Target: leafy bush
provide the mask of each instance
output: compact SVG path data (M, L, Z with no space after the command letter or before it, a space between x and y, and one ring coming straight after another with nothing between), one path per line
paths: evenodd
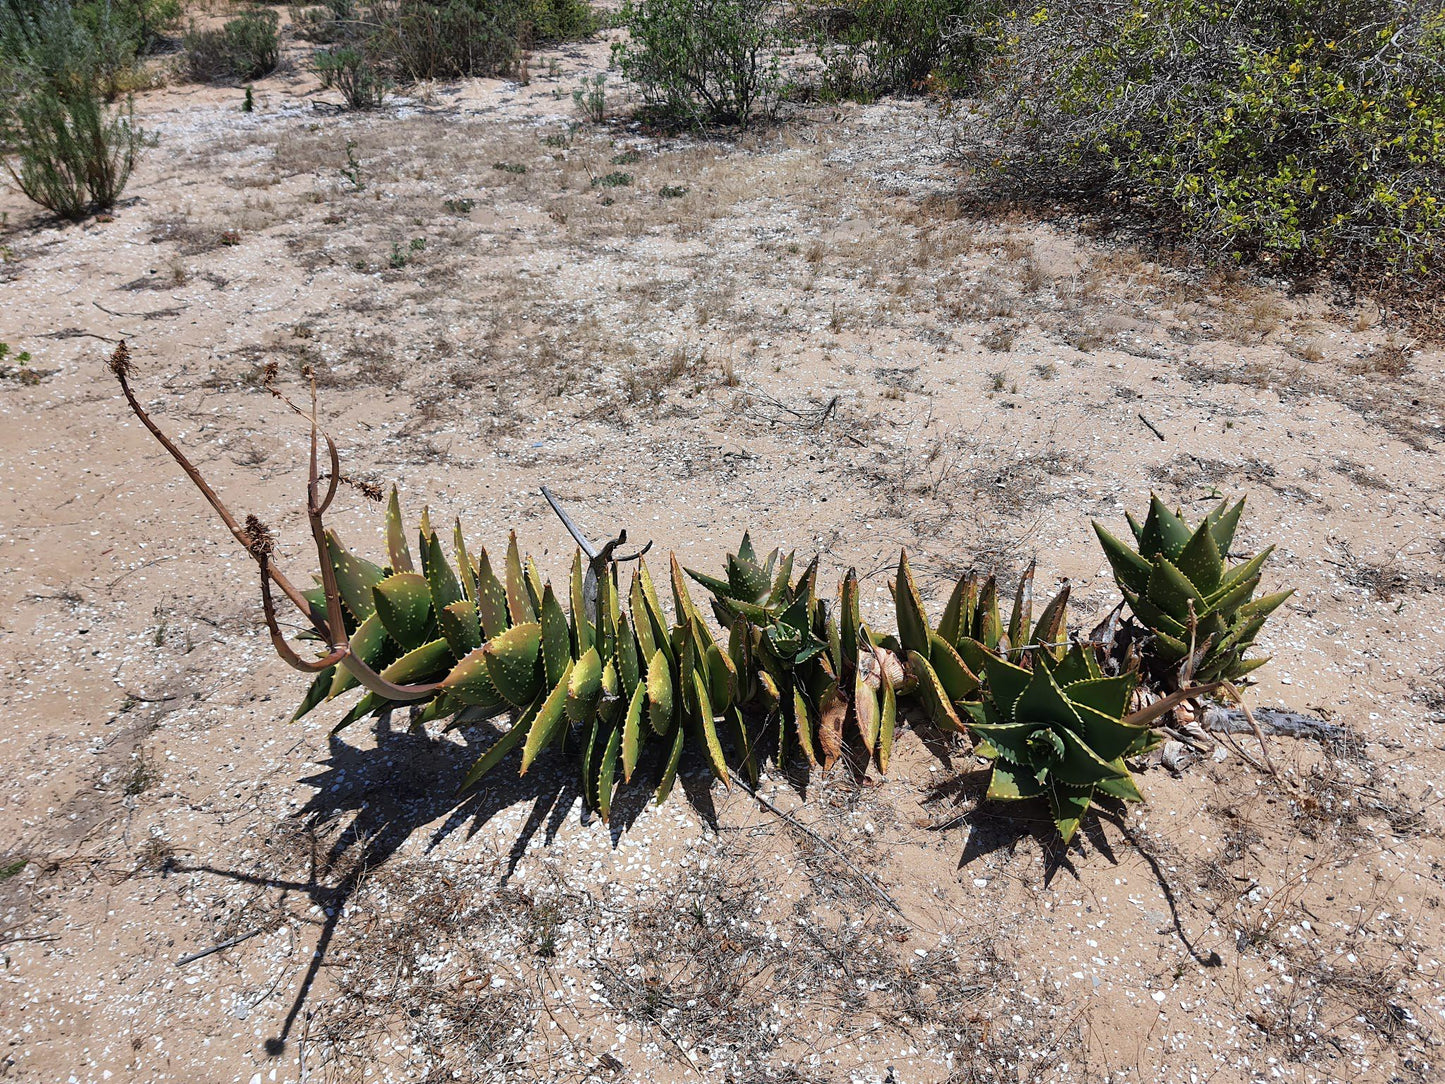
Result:
M386 62L400 80L409 81L509 74L517 68L524 50L535 44L585 37L595 29L596 22L584 0L384 0L371 6L364 21L372 53Z
M345 79L362 92L369 86L375 92L371 104L379 100L379 92L387 83L509 74L517 70L525 50L534 44L578 38L591 34L598 24L584 0L377 0L363 8L353 0L327 0L323 6L303 9L295 20L299 37L339 47L327 55L345 56L345 73L337 69L334 61L322 60L337 80Z
M676 123L726 123L746 127L755 117L772 114L784 85L775 49L779 41L777 10L773 0L626 0L621 16L629 32L629 41L614 44L614 57L623 74L640 88L650 106L661 118Z
M202 30L192 28L184 38L187 71L191 78L204 82L227 80L243 81L259 78L275 70L279 62L279 18L274 11L258 8L247 11L218 28Z
M938 78L955 87L968 83L982 53L973 29L998 5L984 0L852 0L842 7L825 10L818 19L818 46L825 63L825 83L838 96L865 96L882 92L916 92Z
M342 94L348 108L357 110L375 108L381 104L387 89L386 79L364 52L357 48L348 46L334 50L319 50L315 56L315 67L324 88L337 88Z
M25 195L60 216L75 219L114 205L129 178L143 134L133 123L130 107L107 109L102 99L113 96L146 39L140 28L147 18L159 20L172 8L155 0L118 0L107 12L97 13L95 4L72 5L64 0L0 0L0 140L6 170Z
M93 211L108 209L116 203L130 175L143 134L134 124L130 108L107 110L94 88L82 87L63 94L50 87L36 90L20 100L7 120L5 142L14 148L14 159L6 157L6 170L28 198L67 219L78 220Z
M61 89L83 84L94 86L110 101L147 80L139 58L159 41L161 30L179 14L178 0L95 0L74 4L66 0L0 0L0 78L9 92L19 93L43 84Z
M1270 0L1240 6L1207 0L1134 0L1119 8L1073 1L1000 23L1006 54L996 73L995 114L1011 141L1004 172L1044 191L1124 200L1174 222L1210 253L1307 271L1329 263L1339 270L1399 277L1439 277L1445 222L1445 14L1438 5L1404 0Z

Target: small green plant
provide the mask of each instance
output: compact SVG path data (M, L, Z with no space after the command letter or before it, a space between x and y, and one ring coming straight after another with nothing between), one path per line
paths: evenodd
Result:
M684 186L672 185L663 185L659 190L659 194L662 199L676 199L681 198L687 194L688 188Z
M544 146L562 149L570 148L580 127L579 123L573 122L560 131L551 133L543 137L541 141Z
M29 863L27 858L19 858L0 864L0 882L8 880L16 876L26 868Z
M353 140L348 139L345 146L346 163L340 170L342 177L349 182L356 191L361 191L364 187L364 182L361 175L361 165L355 154L357 143Z
M454 214L461 215L469 214L476 207L476 200L469 198L459 197L445 199L442 206L448 211Z
M1124 759L1145 752L1159 740L1147 723L1155 717L1152 712L1133 717L1126 714L1136 683L1135 674L1105 677L1092 651L1077 644L1058 661L1049 652L1040 653L1030 670L991 655L985 659L986 694L972 713L971 728L980 741L974 752L993 761L987 797L997 801L1045 797L1063 841L1069 843L1097 793L1126 801L1143 800Z
M612 188L631 186L633 182L633 174L621 171L614 171L607 174L596 177L591 182L593 187Z
M516 163L498 162L493 165L494 170L500 171L516 175L524 174L528 172L528 167L524 164Z
M25 94L12 107L6 131L0 131L10 146L3 162L13 180L27 197L63 218L77 220L115 206L130 176L144 134L134 123L130 103L123 108L106 108L95 90L82 86L65 93L42 87Z
M574 105L586 120L599 124L604 121L606 114L605 73L600 72L589 78L584 76L579 87L575 89L572 94Z
M254 91L252 85L246 84L242 108L242 113L252 113L255 107L254 96Z
M406 267L410 258L408 251L398 242L394 242L388 260L388 266L394 270L399 270Z

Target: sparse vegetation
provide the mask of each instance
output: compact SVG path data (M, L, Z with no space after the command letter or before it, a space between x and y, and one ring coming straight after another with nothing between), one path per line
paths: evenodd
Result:
M10 177L27 197L61 217L76 220L114 206L129 179L143 135L133 122L131 106L107 106L104 99L118 93L121 56L130 65L148 39L141 28L147 14L160 19L163 7L139 2L101 11L98 3L73 7L63 0L45 0L33 5L7 0L0 7L0 152Z
M129 178L144 135L134 123L131 107L108 109L94 90L84 86L65 93L44 87L28 92L6 112L4 137L13 152L5 156L6 170L27 197L61 217L76 220L115 206Z
M978 35L999 6L995 0L853 0L840 6L815 9L817 50L824 69L822 84L827 95L867 99L883 93L915 93L930 89L960 89L970 82L983 50Z
M367 110L379 107L387 94L388 83L381 71L362 49L348 46L333 50L329 49L318 50L314 57L314 66L324 88L340 90L347 108L354 110Z
M572 96L575 106L585 119L590 122L599 124L603 122L607 112L605 87L607 74L598 72L589 79L584 76L578 88L574 89Z

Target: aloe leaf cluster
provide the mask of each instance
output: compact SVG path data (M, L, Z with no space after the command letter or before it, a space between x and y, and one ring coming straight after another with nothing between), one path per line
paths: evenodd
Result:
M750 741L748 765L755 767L754 748L770 752L781 764L796 751L811 765L831 769L849 741L856 741L885 773L891 757L898 714L898 675L859 616L858 573L850 569L840 585L836 609L817 594L817 558L793 581L794 554L774 550L761 560L746 533L737 551L726 558L724 579L689 570L687 574L710 592L714 615L730 632L730 652L737 666L741 703L762 715L761 745Z
M932 624L924 609L906 552L900 554L897 577L892 585L898 629L898 648L906 658L908 681L933 722L943 730L962 731L968 706L979 701L986 678L987 661L996 658L1009 659L1024 669L1031 669L1039 655L1058 657L1067 647L1066 617L1070 588L1067 582L1034 621L1033 610L1033 564L1021 575L1006 624L1001 615L996 576L982 580L972 571L958 578L937 625Z
M1250 602L1267 551L1230 569L1224 561L1242 506L1220 506L1192 531L1156 500L1130 551L1096 525L1128 603L1155 634L1123 669L1100 645L1071 638L1067 625L1068 583L1034 617L1034 566L1022 573L1005 618L996 577L959 576L936 623L926 612L905 550L891 584L898 632L879 635L860 618L858 573L848 569L833 601L818 595L816 558L795 577L795 554L775 549L761 557L746 534L718 577L669 563L670 610L664 607L645 560L640 560L624 593L615 562L590 581L579 552L561 598L519 551L515 533L497 567L483 547L470 552L457 522L449 556L424 511L412 555L394 489L387 510L387 562L381 566L351 553L331 531L325 538L353 652L389 681L426 691L413 705L417 724L446 717L470 722L510 713L515 721L464 777L465 790L517 749L523 775L549 750L568 749L580 768L584 799L605 818L650 746L660 747L662 770L655 800L668 797L685 751L692 747L725 785L738 770L756 783L762 763L796 758L830 770L850 744L887 772L901 712L913 703L941 730L972 734L978 754L993 761L988 796L994 800L1043 799L1067 841L1098 794L1133 802L1141 797L1124 759L1146 751L1158 738L1150 724L1196 686L1129 716L1134 689L1162 668L1180 683L1228 680L1261 662L1239 658L1287 592ZM340 664L319 674L296 716L359 685ZM403 704L368 690L337 726ZM691 595L688 581L705 588L719 638ZM320 586L305 596L320 613L325 601Z
M1267 658L1245 658L1269 616L1294 592L1288 590L1255 598L1263 566L1275 547L1271 546L1233 565L1228 557L1246 501L1221 502L1194 528L1155 495L1142 524L1130 514L1127 518L1136 545L1123 543L1096 521L1093 525L1131 614L1152 634L1143 659L1147 677L1173 688L1189 682L1238 681L1268 662Z
M1069 840L1097 795L1140 799L1125 760L1154 742L1153 724L1179 705L1231 684L1265 662L1245 657L1268 618L1292 592L1253 597L1271 548L1233 565L1228 556L1245 502L1222 503L1193 528L1155 497L1143 524L1130 517L1134 548L1094 525L1137 627L1122 639L1112 616L1086 641L1067 630L1068 584L1033 618L1033 566L1021 578L1005 623L996 579L960 576L936 625L927 615L905 551L892 584L897 633L877 633L860 618L858 573L848 569L833 601L819 595L817 557L794 578L794 553L759 556L747 534L716 577L669 564L670 616L641 555L613 557L626 533L596 550L546 489L542 491L578 545L566 591L558 595L512 536L499 562L468 548L458 519L448 548L424 509L412 547L394 487L387 508L384 564L352 553L323 520L344 479L336 442L318 426L314 378L309 412L279 390L275 365L266 372L266 388L311 425L306 515L320 568L317 587L304 592L277 567L275 533L254 515L236 516L188 456L152 419L129 385L134 365L123 341L108 361L131 411L177 463L259 568L263 617L277 654L293 669L316 675L294 717L355 690L362 694L335 728L406 704L417 726L449 717L457 724L508 715L513 723L466 773L465 790L517 750L523 774L547 751L565 747L579 767L585 803L608 818L618 789L633 779L650 744L662 753L658 803L671 793L685 749L694 748L726 786L737 769L755 781L765 759L831 768L849 747L888 771L898 722L912 705L945 731L972 733L978 753L993 761L989 796L1002 800L1046 798L1062 835ZM273 589L311 626L298 636L321 645L312 658L300 655L280 625ZM707 589L720 639L689 594L689 579ZM625 594L619 581L619 564L638 560ZM1141 685L1144 708L1125 714ZM371 497L381 491L352 481Z
M1124 759L1147 751L1157 739L1142 715L1133 719L1125 715L1137 682L1134 673L1106 677L1093 650L1077 643L1059 657L1040 651L1031 670L992 655L985 659L985 696L970 708L977 753L994 760L987 796L996 800L1045 798L1064 842L1069 842L1097 793L1126 801L1143 800Z

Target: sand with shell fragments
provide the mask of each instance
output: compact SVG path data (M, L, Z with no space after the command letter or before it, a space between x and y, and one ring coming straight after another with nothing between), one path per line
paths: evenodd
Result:
M258 84L256 113L242 114L239 91L181 86L143 95L136 110L156 140L111 219L58 228L5 192L0 337L33 360L0 382L0 702L0 1079L26 1081L1228 1081L1437 1080L1445 1076L1442 869L1442 352L1361 304L1168 264L1071 221L963 213L946 120L923 101L804 111L738 142L656 138L622 123L576 128L570 90L608 56L602 42L533 57L532 82L442 85L368 115L343 114L294 69ZM141 396L237 508L271 521L304 579L304 433L257 384L267 360L295 393L310 364L350 474L399 487L411 514L461 515L475 544L502 545L510 527L554 578L570 560L567 539L536 493L547 482L595 535L619 529L713 569L742 533L820 555L827 582L858 566L871 614L886 621L888 566L906 544L936 606L945 578L972 565L1010 577L1037 556L1041 589L1071 579L1080 623L1109 607L1113 590L1088 520L1115 526L1155 489L1198 515L1217 494L1249 494L1244 545L1278 544L1266 581L1299 589L1269 627L1256 703L1316 711L1359 735L1341 746L1273 740L1274 778L1227 746L1176 776L1156 765L1140 773L1148 804L1091 826L1067 852L1044 823L980 804L984 776L964 745L908 730L889 776L767 777L761 791L807 832L689 765L684 787L660 810L635 786L609 826L585 818L568 772L500 773L460 801L454 783L494 730L410 733L403 718L328 735L344 706L288 721L305 683L273 657L260 627L253 568L161 451L129 417L102 363L120 337L130 342ZM333 518L353 546L380 549L377 509L352 492Z

